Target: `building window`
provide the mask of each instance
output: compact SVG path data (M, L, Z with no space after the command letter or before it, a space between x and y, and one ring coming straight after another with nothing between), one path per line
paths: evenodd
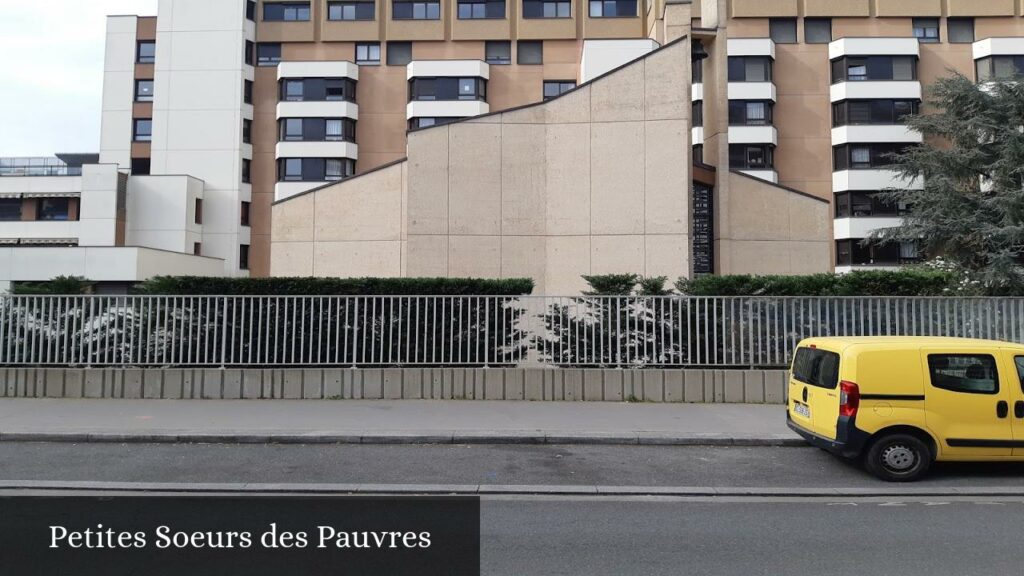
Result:
M263 4L263 21L310 21L310 6L309 2L297 2L291 3L274 2Z
M347 118L286 118L279 121L279 135L280 141L342 141L355 142L355 121Z
M392 19L397 20L440 20L440 3L436 1L410 0L393 0L392 9Z
M692 124L693 127L703 127L703 101L693 101L692 104L691 114Z
M771 57L761 56L728 57L728 82L772 82L772 69L773 65Z
M135 119L133 126L133 140L139 142L150 142L152 139L152 119Z
M202 244L199 242L194 242L193 245L193 255L197 256L201 256L202 252Z
M248 80L244 80L243 89L243 102L247 104L253 104L253 81Z
M19 198L0 198L0 221L20 221L23 201Z
M558 81L560 80L555 80L551 81L543 81L543 99L548 100L556 97L575 88L577 82L568 80Z
M380 65L380 46L379 42L373 42L371 43L357 43L355 48L356 54L356 63L362 65Z
M374 20L376 11L374 0L355 0L357 1L333 2L328 2L328 20L335 21L345 21Z
M139 41L137 45L137 63L146 64L151 64L155 62L155 52L156 46L155 41Z
M894 144L890 143L880 144L875 143L871 144L846 144L833 147L833 153L834 171L869 169L882 169L891 168L894 161L894 155L902 153L907 148L909 144Z
M983 82L1005 80L1013 79L1024 74L1024 56L991 56L977 60L975 64L976 68L977 82Z
M354 160L343 158L332 159L328 158L286 158L278 160L278 180L284 182L318 182L339 180L352 175L354 171Z
M404 66L410 63L412 59L412 42L387 42L387 65L392 66Z
M261 66L272 66L276 65L281 61L282 55L282 47L280 43L259 43L257 46L257 63Z
M485 61L490 64L511 64L511 41L487 41L485 44Z
M920 42L927 43L935 43L940 41L939 30L939 18L913 18L913 36L917 38Z
M246 39L244 46L243 57L245 65L253 65L254 61L255 43Z
M836 264L842 266L871 265L896 265L913 263L920 260L920 254L916 242L890 243L880 244L872 242L864 245L863 239L836 240Z
M460 117L418 117L410 120L409 123L409 129L428 128L426 127L445 125L456 121L460 119Z
M594 18L631 17L637 16L637 4L636 0L589 0L589 17Z
M252 120L247 119L243 119L242 124L242 142L246 144L251 144L252 142L251 133L252 135Z
M247 201L242 201L240 207L240 226L250 226L250 218L251 202Z
M70 220L70 202L68 198L44 198L38 200L36 218L39 221L66 221Z
M901 202L897 203L882 201L880 192L860 191L835 193L834 209L836 218L892 216L904 216L909 210L908 205Z
M735 126L763 126L772 124L772 113L773 107L771 102L767 101L751 101L729 100L729 124Z
M131 158L131 173L134 175L149 175L151 172L151 158Z
M257 8L257 4L256 0L247 0L246 9L246 19L251 21L255 21L256 10Z
M974 18L947 18L947 29L948 41L951 43L972 43L975 41Z
M203 200L199 198L196 198L194 204L194 224L201 225L203 221Z
M795 18L769 18L770 39L777 44L791 44L797 42L797 22Z
M729 145L730 168L734 169L749 170L774 170L773 159L774 146L767 144L745 144L743 145Z
M249 270L249 259L250 245L243 244L239 246L239 270Z
M847 81L880 81L887 80L912 81L917 79L917 59L912 56L887 56L853 57L847 56L832 61L832 84Z
M242 159L241 166L241 181L244 183L251 183L251 160L247 159Z
M135 101L140 102L152 102L154 97L154 80L136 80L135 85Z
M486 87L487 81L478 77L467 77L461 78L445 77L437 78L415 78L410 81L410 101L419 101L486 100Z
M918 113L920 103L916 100L897 100L881 99L879 100L854 100L844 101L833 104L833 127L852 125L885 125L904 124L907 116Z
M505 18L506 6L504 0L458 0L458 19L501 19Z
M808 18L804 20L804 28L805 42L809 44L815 44L830 43L832 40L832 21L828 18Z
M523 18L571 18L571 2L568 0L523 0Z
M343 101L356 102L356 81L346 78L308 78L306 79L287 79L282 81L280 98L284 101Z
M543 41L517 41L517 63L521 65L538 65L543 63Z

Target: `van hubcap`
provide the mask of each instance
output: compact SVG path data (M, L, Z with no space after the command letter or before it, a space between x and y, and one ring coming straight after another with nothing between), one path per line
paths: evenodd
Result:
M908 470L915 464L916 458L913 450L906 446L902 445L892 445L885 449L882 454L882 460L885 466L891 470L899 472Z

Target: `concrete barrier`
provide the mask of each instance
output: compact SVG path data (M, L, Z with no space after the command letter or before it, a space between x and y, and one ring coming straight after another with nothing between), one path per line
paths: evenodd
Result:
M0 368L0 396L16 398L217 399L444 399L489 400L733 403L784 404L786 370L619 369L483 368L402 368L368 369L335 368L297 369L244 369Z

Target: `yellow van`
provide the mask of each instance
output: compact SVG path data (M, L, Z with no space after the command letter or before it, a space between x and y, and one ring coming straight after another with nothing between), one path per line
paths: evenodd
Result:
M849 458L863 458L868 471L887 481L912 481L925 474L933 461L981 461L1024 460L1024 345L990 340L910 336L906 337L834 337L812 338L801 341L795 351L788 389L787 425L812 444Z

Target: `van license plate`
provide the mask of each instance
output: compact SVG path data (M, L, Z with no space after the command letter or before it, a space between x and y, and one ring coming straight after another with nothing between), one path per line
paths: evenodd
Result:
M811 415L809 406L798 402L794 402L794 412L799 415L805 418L810 419Z

